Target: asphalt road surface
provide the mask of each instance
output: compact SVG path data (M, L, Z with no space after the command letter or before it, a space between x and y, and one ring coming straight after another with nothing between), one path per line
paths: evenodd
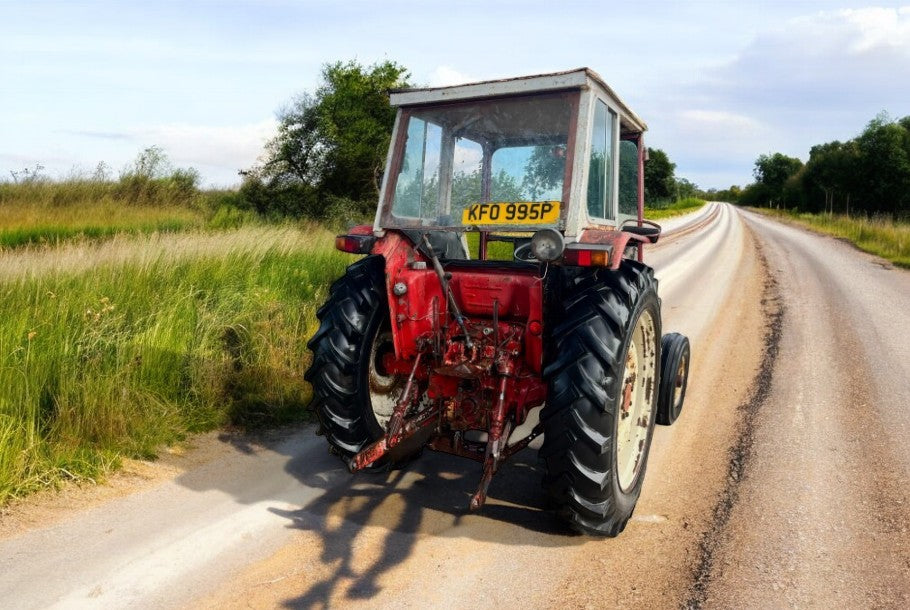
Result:
M97 501L47 510L47 498L19 506L0 529L0 604L3 608L334 607L618 607L909 607L910 599L910 275L833 238L819 236L714 203L696 217L668 223L669 233L646 256L660 277L665 332L681 331L692 339L693 357L686 407L675 426L656 429L643 493L631 522L617 539L593 539L568 533L545 509L535 451L528 448L494 478L487 506L479 515L465 511L479 476L478 464L430 452L406 469L382 475L349 475L310 427L257 440L212 435L198 439L189 457L158 466L133 486Z

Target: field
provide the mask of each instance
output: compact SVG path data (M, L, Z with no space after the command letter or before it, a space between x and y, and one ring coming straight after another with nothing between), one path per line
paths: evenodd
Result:
M332 249L334 235L322 227L297 225L247 226L223 230L206 229L202 212L170 205L119 206L105 201L49 206L8 203L0 208L0 307L5 314L0 322L0 502L66 480L96 480L125 457L149 457L162 445L182 439L186 434L230 423L253 425L278 423L302 417L309 390L301 379L307 363L306 339L314 332L315 310L351 258ZM41 237L14 240L17 232Z
M799 213L761 208L751 208L755 211L837 237L848 240L862 250L886 259L901 267L910 268L910 222L899 222L889 218L877 217L870 218L841 215Z

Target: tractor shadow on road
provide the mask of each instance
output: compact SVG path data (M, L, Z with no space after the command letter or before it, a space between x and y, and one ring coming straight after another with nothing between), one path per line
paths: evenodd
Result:
M327 453L324 439L313 437L311 428L279 439L251 439L244 435L223 435L221 442L231 445L235 456L250 463L265 454L275 467L282 467L291 480L277 488L261 487L231 475L228 469L216 463L207 468L183 475L177 480L184 486L201 490L218 488L245 505L265 501L273 505L265 509L288 520L288 527L306 532L313 541L299 560L310 567L298 577L298 596L283 602L289 608L331 607L341 600L368 600L380 593L382 577L414 555L422 562L421 554L447 547L458 539L513 545L556 547L584 544L585 538L574 534L548 510L535 448L523 450L502 466L492 482L486 506L477 514L468 512L468 503L481 477L481 465L475 461L430 451L400 469L382 473L349 473L340 459ZM458 568L458 563L440 570ZM440 556L450 557L443 549Z
M402 469L384 473L341 474L331 477L313 470L313 461L308 455L299 455L288 462L287 469L305 485L324 488L323 493L298 510L271 510L290 519L293 527L318 533L323 544L320 561L333 568L298 597L285 601L286 606L294 608L330 607L340 594L351 600L368 600L380 592L379 578L413 555L420 537L476 539L504 544L559 546L580 544L584 539L576 536L545 509L545 497L540 483L542 474L536 463L536 451L526 449L501 468L491 485L486 506L477 514L468 513L467 506L481 475L480 464L461 458L428 451ZM371 546L370 559L364 561L356 552L365 545Z

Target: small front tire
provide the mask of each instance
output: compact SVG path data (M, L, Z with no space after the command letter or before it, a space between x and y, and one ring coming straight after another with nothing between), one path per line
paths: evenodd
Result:
M680 416L686 392L690 358L690 346L687 337L678 333L668 333L661 339L661 376L658 395L657 424L671 426Z

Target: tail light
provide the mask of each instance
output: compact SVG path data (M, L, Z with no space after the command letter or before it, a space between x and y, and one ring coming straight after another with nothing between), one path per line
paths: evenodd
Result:
M336 236L335 243L336 249L345 252L355 254L369 254L378 239L373 234L372 226L367 225L359 225L351 228L348 234Z
M593 266L600 267L605 267L610 266L612 250L612 245L578 244L570 244L565 249L562 260L564 264L589 267Z

